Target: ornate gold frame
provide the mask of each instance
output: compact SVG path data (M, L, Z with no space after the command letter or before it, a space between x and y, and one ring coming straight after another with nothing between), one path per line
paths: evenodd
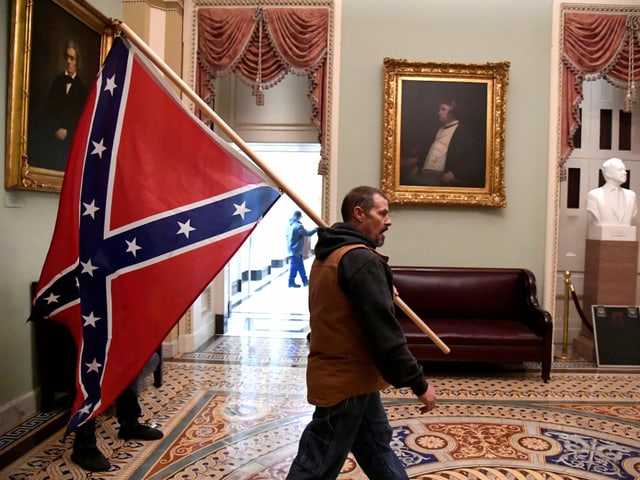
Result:
M110 20L85 0L13 0L12 5L11 43L9 59L8 96L5 170L5 188L42 191L59 192L61 188L64 172L58 170L33 166L29 164L28 146L30 97L32 93L31 78L33 52L33 38L52 40L58 40L69 32L66 29L68 25L77 25L79 30L89 29L96 33L95 48L88 49L100 57L85 61L97 65L96 71L91 70L86 74L92 81L111 46L114 36L114 30ZM60 16L66 22L65 26L56 23L53 18L40 19L36 20L46 20L46 31L34 31L34 8L41 7L46 3L43 8L61 8Z
M388 197L390 203L403 204L435 204L502 207L506 206L504 175L504 155L506 102L509 62L479 64L433 63L414 62L402 59L384 58L383 145L381 180L381 189ZM424 136L421 129L427 122L427 114L436 118L437 107L444 96L461 95L467 100L468 110L475 109L475 127L478 133L479 144L485 147L485 180L483 186L470 186L423 185L412 181L413 177L404 175L412 160L414 173L422 158L407 146L413 139L431 141L426 129ZM404 100L405 91L411 91ZM482 156L482 146L477 157ZM406 105L403 113L403 99Z

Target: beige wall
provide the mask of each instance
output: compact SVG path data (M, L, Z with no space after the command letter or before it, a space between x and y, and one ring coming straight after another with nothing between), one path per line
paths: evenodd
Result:
M380 185L382 113L382 61L385 56L420 61L481 63L507 60L511 62L510 81L507 92L506 164L507 207L503 209L423 206L392 207L393 224L383 251L390 256L392 264L523 266L532 269L541 283L543 274L547 160L551 8L552 0L347 0L343 0L340 65L335 79L339 87L338 137L337 198L341 199L348 189L358 184ZM55 220L58 196L50 194L2 191L3 200L0 209L0 432L11 418L7 413L13 403L28 406L35 387L31 329L25 322L29 311L29 283L38 276L47 251ZM0 52L7 52L9 2L0 1ZM122 2L110 0L92 0L109 17L122 18ZM6 80L0 79L0 111L6 111ZM176 63L175 43L163 46ZM7 56L0 53L0 71L7 72ZM2 137L0 151L4 159L5 145ZM0 115L0 125L6 127L5 115Z
M132 30L143 40L176 72L180 72L182 64L182 9L177 2L170 1L162 2L130 2L123 3L123 19ZM177 94L179 89L175 87ZM171 87L175 86L170 82Z
M392 207L393 225L383 249L394 265L416 264L460 266L520 266L530 268L541 283L543 275L547 163L549 77L552 0L444 0L360 1L344 0L343 5L340 87L338 199L355 184L380 184L382 113L382 62L384 57L403 58L415 61L481 63L507 60L511 62L507 101L505 172L507 208L473 208L438 206Z

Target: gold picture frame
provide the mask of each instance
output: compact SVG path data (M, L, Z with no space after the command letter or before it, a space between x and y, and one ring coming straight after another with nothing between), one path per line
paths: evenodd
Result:
M102 63L112 44L115 32L111 21L94 7L84 0L13 0L12 6L11 43L9 57L8 93L5 174L5 188L41 191L60 192L66 163L66 152L81 109ZM78 67L76 75L69 81L71 85L67 91L77 94L58 94L58 100L53 100L52 93L67 89L63 73L67 67L68 51L73 51L73 61ZM57 113L64 111L65 120L54 121L53 111ZM63 105L73 96L73 108ZM55 125L64 122L64 128Z
M506 92L510 62L475 64L416 62L400 59L384 58L383 140L381 188L392 204L425 204L506 207L504 175L504 157L506 102ZM437 146L433 141L437 134Z

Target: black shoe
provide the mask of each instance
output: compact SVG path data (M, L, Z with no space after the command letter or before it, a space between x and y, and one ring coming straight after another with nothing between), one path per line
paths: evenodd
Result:
M106 471L110 470L111 466L110 462L106 458L97 448L93 448L81 451L74 451L71 456L71 460L76 464L86 470L94 472Z
M292 283L294 284L289 284L288 287L291 288L300 288L300 285L298 284Z
M303 286L306 287L308 286L309 282L307 281L303 281Z
M141 440L157 440L163 438L163 433L159 430L155 428L145 425L139 424L135 424L123 427L121 426L118 433L118 437L122 439L128 440L132 439Z

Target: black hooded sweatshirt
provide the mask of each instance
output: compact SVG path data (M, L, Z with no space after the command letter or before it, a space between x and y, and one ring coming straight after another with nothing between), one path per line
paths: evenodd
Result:
M350 300L375 364L383 378L394 387L410 387L415 395L422 395L427 389L427 383L424 377L423 369L408 349L404 333L396 319L393 297L393 277L391 269L383 258L366 248L356 248L348 252L343 256L338 268L338 281L341 288ZM362 244L373 249L377 248L373 240L348 223L337 223L329 228L318 228L318 240L315 247L315 257L321 261L327 258L337 248L354 244Z

